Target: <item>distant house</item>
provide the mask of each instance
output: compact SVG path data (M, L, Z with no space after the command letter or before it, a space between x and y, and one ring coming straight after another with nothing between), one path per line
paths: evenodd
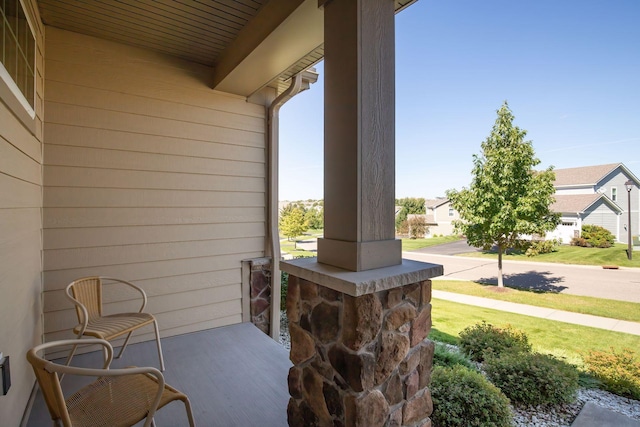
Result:
M429 228L427 235L429 237L436 235L449 235L454 234L454 228L451 222L460 218L459 213L452 207L448 198L441 197L434 199L427 199L425 202L426 220Z
M568 243L574 237L579 236L582 225L588 224L601 226L609 230L614 236L618 242L628 243L628 198L631 197L631 229L633 235L638 235L640 223L640 198L638 192L640 181L628 168L621 163L554 170L556 177L554 184L556 190L555 197L556 201L552 206L552 210L561 214L561 221L557 229L547 235L547 238L560 238L564 243ZM633 182L634 186L628 197L624 183L629 180Z

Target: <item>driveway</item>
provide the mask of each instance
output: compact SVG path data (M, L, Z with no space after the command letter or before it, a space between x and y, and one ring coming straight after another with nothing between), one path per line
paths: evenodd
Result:
M633 302L640 303L640 269L628 268L621 268L617 270L606 270L598 266L585 266L519 261L503 261L504 283L508 286L532 290L562 293ZM444 279L466 280L492 284L497 284L497 260L481 258L460 257L433 253L437 246L417 252L403 252L403 257L419 261L440 264L444 266Z

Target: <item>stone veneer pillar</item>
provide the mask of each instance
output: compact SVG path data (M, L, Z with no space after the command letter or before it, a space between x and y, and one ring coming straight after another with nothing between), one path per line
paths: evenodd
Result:
M286 306L291 337L291 349L290 358L294 365L290 370L288 380L291 398L288 407L288 421L290 426L333 426L384 427L401 426L422 427L431 425L432 402L428 386L430 378L434 346L427 338L431 325L431 278L442 274L442 266L405 260L401 266L358 272L351 272L318 263L313 259L282 263L282 269L290 273Z
M250 290L249 301L250 321L258 328L268 335L270 334L271 318L270 312L271 304L271 296L272 292L271 287L271 258L258 258L245 261L249 264L249 278Z

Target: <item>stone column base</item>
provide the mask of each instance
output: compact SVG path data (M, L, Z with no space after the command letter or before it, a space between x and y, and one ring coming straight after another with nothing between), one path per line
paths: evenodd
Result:
M287 308L292 345L290 357L294 365L290 370L288 380L291 398L288 407L288 421L290 426L355 426L362 427L431 426L430 415L433 408L428 386L432 364L434 344L426 338L431 328L431 280L425 280L387 290L383 290L359 296L352 296L290 274L288 287Z

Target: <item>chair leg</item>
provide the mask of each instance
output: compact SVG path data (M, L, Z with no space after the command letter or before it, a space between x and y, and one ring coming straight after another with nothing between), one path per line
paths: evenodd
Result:
M72 360L75 353L77 349L77 344L75 345L73 345L69 355L66 362L66 366L70 366ZM65 374L61 374L60 377L60 383L64 378ZM77 339L80 340L82 336L78 334Z
M160 364L160 369L163 373L165 371L165 367L163 357L160 338L159 329L157 321L154 318L154 326L156 337L157 347L159 356Z
M189 400L186 396L183 400L187 414L189 422L189 426L191 427L195 427L195 423L194 419L191 405Z
M125 349L128 344L130 338L133 332L134 331L132 331L128 333L124 343L123 344L118 354L115 358L118 359L121 357Z

